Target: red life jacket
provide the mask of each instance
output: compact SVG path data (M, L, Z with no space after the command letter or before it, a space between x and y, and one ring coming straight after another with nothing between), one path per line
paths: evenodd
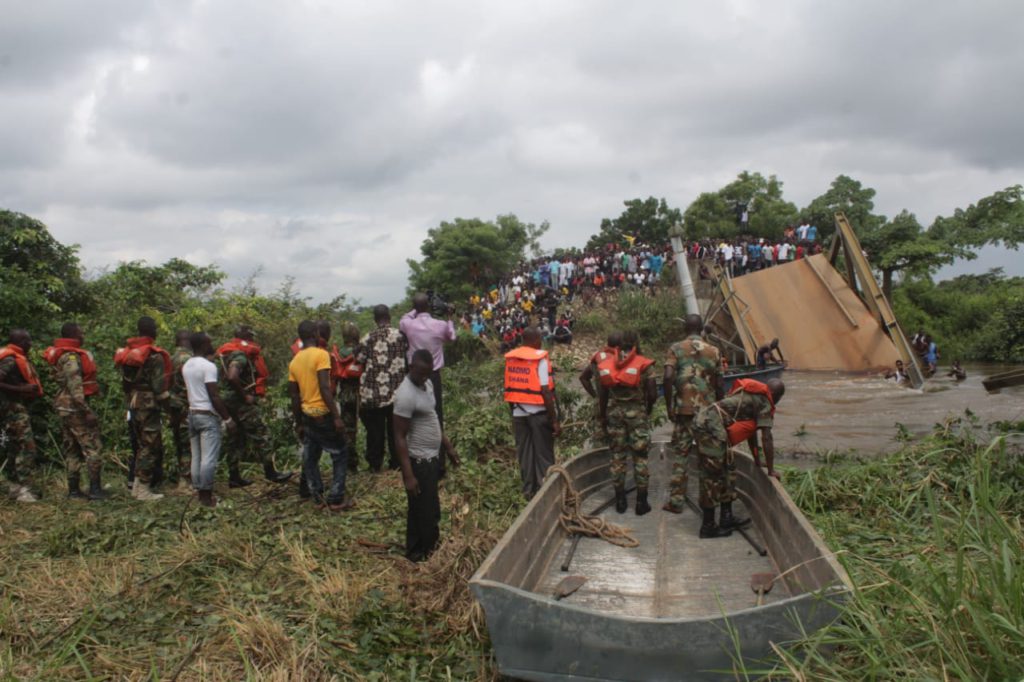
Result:
M114 362L117 367L129 367L142 368L152 352L161 355L164 367L164 380L162 392L168 390L173 370L172 360L168 352L153 343L154 339L150 337L134 337L127 339L125 347L117 349L114 356Z
M639 385L644 371L649 367L654 364L654 361L636 353L636 349L632 349L626 356L615 363L614 384L618 386L635 387Z
M540 361L547 359L548 355L546 351L526 346L522 346L505 354L504 398L506 402L539 405L544 405L539 369ZM547 387L553 390L554 386L551 369L549 361L549 374Z
M772 394L766 384L752 379L745 379L741 378L734 381L733 386L728 395L732 395L742 391L753 394L758 394L766 397L771 406L771 413L774 415L775 408Z
M51 366L55 366L61 357L67 352L73 352L79 355L83 378L83 391L86 396L99 394L99 386L97 380L97 368L93 357L91 353L81 348L81 342L76 339L57 338L52 345L44 351L43 357Z
M332 365L332 373L334 377L340 380L350 380L357 379L363 375L363 366L356 361L354 354L350 354L341 358L338 346L334 346L331 353Z
M609 346L597 352L592 357L590 362L596 366L599 381L602 386L610 387L615 383L614 379L616 366L616 362L618 358L618 349L614 347Z
M756 420L744 420L742 421L736 421L726 428L730 447L746 441L757 432L757 425Z
M36 397L43 396L43 389L39 378L21 347L14 344L9 344L0 349L0 360L10 357L14 357L18 370L25 382L36 387Z
M255 381L252 389L257 396L265 396L267 391L266 383L269 373L259 345L251 341L234 338L229 342L221 345L215 353L219 358L235 352L242 352L253 364L255 371Z

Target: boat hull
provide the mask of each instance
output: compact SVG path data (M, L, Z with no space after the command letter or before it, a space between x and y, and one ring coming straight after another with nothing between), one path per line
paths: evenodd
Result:
M984 387L987 391L996 391L1000 389L1024 384L1024 368L1017 368L1012 370L993 375L984 379L982 383Z
M833 622L851 588L847 575L777 482L754 465L749 456L737 454L737 488L743 504L757 524L756 535L768 550L774 573L782 575L773 602L757 606L749 591L743 608L713 607L699 617L652 617L594 607L596 602L574 605L575 596L558 602L542 586L549 586L569 543L557 523L563 484L562 478L551 476L471 579L471 589L483 608L499 669L503 674L526 680L705 680L734 679L737 660L752 667L772 653L772 646L794 641ZM585 453L565 465L577 489L591 504L602 499L608 486L610 457L605 449ZM729 569L712 563L703 569L709 579ZM645 518L671 518L684 525L683 518L666 514L657 509ZM616 517L627 525L640 523L628 517ZM603 540L584 540L605 547Z

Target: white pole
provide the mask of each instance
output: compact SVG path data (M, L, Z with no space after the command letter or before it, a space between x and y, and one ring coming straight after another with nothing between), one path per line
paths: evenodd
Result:
M675 225L669 233L675 257L676 266L681 288L688 314L700 314L695 292L687 262L686 251L683 246L683 231L680 225Z

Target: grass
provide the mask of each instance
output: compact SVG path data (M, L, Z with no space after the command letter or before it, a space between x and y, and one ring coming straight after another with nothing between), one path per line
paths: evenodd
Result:
M1024 464L1020 452L1008 447L1002 436L989 443L977 443L971 431L956 431L947 425L934 438L884 458L787 475L786 487L832 547L845 549L841 559L857 586L838 624L779 652L779 659L764 669L749 672L778 679L947 679L970 680L1021 679L1024 674L1024 540L1020 519L1024 508Z

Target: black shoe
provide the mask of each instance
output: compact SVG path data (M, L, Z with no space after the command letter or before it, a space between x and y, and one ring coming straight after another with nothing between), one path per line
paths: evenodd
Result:
M101 501L106 500L109 496L103 489L100 476L98 473L90 477L90 484L88 497L92 501Z
M290 472L276 471L273 464L266 464L264 467L265 479L273 483L285 483L293 477L294 472Z
M229 488L239 488L246 487L252 484L253 481L242 477L238 470L230 472L229 477Z
M637 488L637 492L635 509L635 513L638 517L644 515L651 511L651 508L648 502L648 490L645 488Z
M310 491L307 483L304 477L302 477L299 482L298 491L299 497L302 499L308 499L312 497L311 491Z
M735 529L743 527L750 523L750 519L736 519L733 515L731 502L726 502L721 504L720 509L720 514L719 527L726 529Z
M615 486L615 506L616 512L620 514L625 513L628 506L626 494L623 487L619 486Z
M199 503L203 506L209 508L216 508L216 500L213 496L212 490L199 490L198 495Z
M81 500L88 499L88 496L81 491L79 477L76 473L76 475L68 477L68 493L67 497L70 499L79 499Z
M731 536L732 530L721 527L715 524L715 510L713 506L710 508L702 508L703 519L698 536L702 539L725 537Z

